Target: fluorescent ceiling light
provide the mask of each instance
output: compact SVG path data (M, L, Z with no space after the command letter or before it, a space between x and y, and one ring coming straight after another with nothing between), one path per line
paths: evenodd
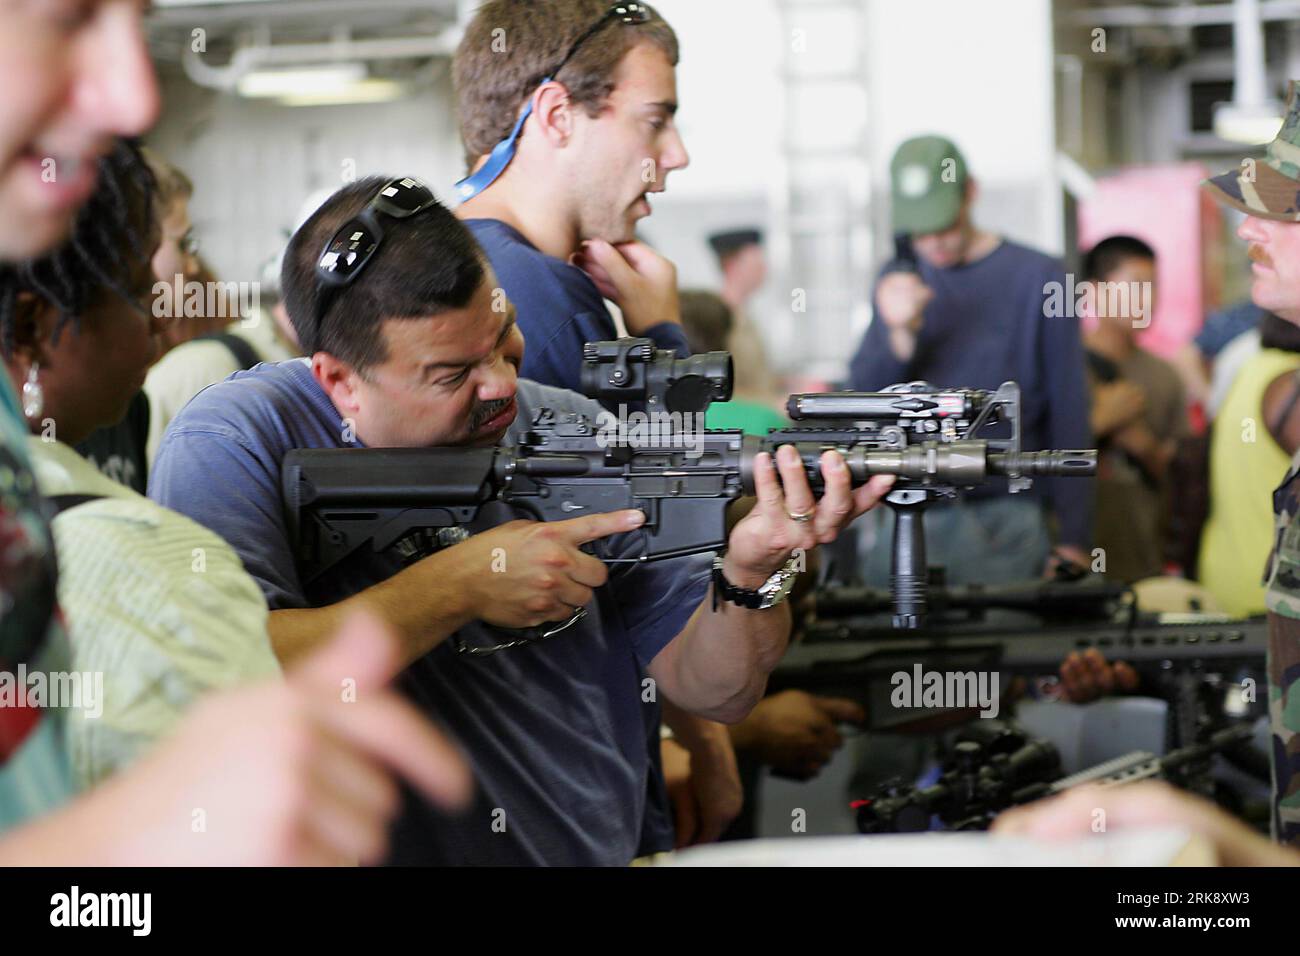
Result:
M238 79L236 89L241 96L252 98L277 97L289 97L301 95L316 95L345 92L365 81L367 72L364 64L358 61L288 69L259 69L250 72Z
M392 80L371 78L352 84L349 88L330 91L309 90L278 98L277 103L287 106L307 106L338 105L387 102L401 97L406 90L401 83Z
M1259 145L1269 143L1278 135L1283 119L1283 109L1277 103L1254 106L1243 106L1233 103L1223 103L1216 108L1214 116L1214 134L1227 141L1251 145Z

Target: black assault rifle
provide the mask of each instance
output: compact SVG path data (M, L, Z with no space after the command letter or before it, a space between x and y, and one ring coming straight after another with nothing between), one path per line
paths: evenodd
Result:
M610 407L647 409L624 417L606 411L596 418L542 408L518 446L301 450L286 455L282 477L287 522L304 583L309 583L361 548L380 552L419 535L433 547L456 539L446 532L469 524L485 503L496 499L546 521L635 507L646 514L640 555L625 560L652 560L723 550L726 542L725 511L731 501L754 492L753 464L756 454L790 444L799 452L814 493L821 496L820 455L830 448L843 453L855 488L879 473L898 476L887 502L897 515L891 582L897 627L919 627L926 610L927 569L921 513L932 500L1005 476L1013 493L1029 488L1033 476L1089 476L1096 473L1096 450L1020 451L1020 389L1009 381L993 392L912 383L877 393L847 392L791 395L787 410L798 426L755 437L736 430L705 430L702 417L710 402L731 396L731 359L720 351L680 359L643 338L586 343L582 375L584 393ZM1000 425L1009 435L984 437L985 428ZM638 413L649 427L626 427Z
M921 787L893 782L867 798L853 801L858 831L869 834L927 831L932 814L939 817L946 830L984 830L1001 811L1088 784L1104 787L1123 786L1143 780L1164 779L1179 787L1207 795L1213 756L1249 749L1252 732L1247 723L1236 723L1205 735L1203 740L1160 756L1143 751L1134 751L1066 777L1061 777L1058 752L1049 741L1030 737L1014 726L976 727L956 742L939 779L931 786Z
M970 716L975 707L899 707L893 697L898 674L987 675L986 681L997 680L999 697L1006 701L1012 678L1052 677L1070 652L1099 651L1107 660L1129 662L1140 675L1145 689L1169 702L1167 744L1172 748L1189 746L1203 739L1206 728L1262 710L1266 692L1233 695L1234 714L1225 714L1225 700L1237 676L1248 675L1258 683L1262 678L1267 648L1267 628L1263 618L1235 620L1207 615L1138 617L1122 623L1046 624L1020 628L975 625L947 630L934 629L906 634L852 620L813 621L805 627L803 640L792 645L769 679L769 693L792 689L858 701L867 713L865 728L910 730Z

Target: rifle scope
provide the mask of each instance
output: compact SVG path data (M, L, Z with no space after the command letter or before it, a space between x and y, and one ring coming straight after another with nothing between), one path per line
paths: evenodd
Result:
M653 411L684 414L705 412L712 401L728 401L732 395L733 369L730 353L720 351L701 353L682 360L672 352L655 348L653 341L646 338L626 338L617 340L585 343L580 387L583 393L607 406L643 402Z

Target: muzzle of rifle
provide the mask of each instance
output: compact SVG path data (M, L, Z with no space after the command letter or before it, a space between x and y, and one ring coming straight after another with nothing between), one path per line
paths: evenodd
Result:
M957 441L946 443L927 443L894 450L869 450L860 447L848 449L845 458L856 485L877 474L893 474L901 478L926 483L966 486L980 484L990 476L1021 477L1084 477L1096 474L1096 450L1053 450L1013 453L989 452L984 441Z

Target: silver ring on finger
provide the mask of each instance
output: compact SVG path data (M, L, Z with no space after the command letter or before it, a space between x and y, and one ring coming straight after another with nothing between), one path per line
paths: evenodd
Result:
M788 509L787 514L790 519L798 523L805 523L809 522L813 519L816 510L815 507L805 512L799 513L790 512Z

